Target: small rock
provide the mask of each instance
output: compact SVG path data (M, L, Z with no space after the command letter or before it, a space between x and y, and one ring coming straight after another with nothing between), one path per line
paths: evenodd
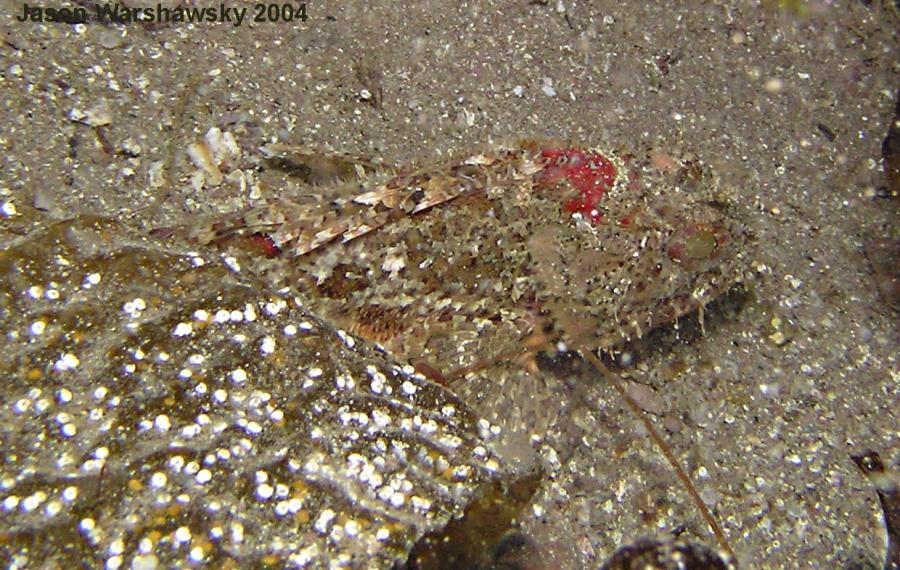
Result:
M470 127L474 126L476 117L474 113L466 109L462 109L458 114L455 122L457 127L464 130Z
M159 188L165 185L166 182L164 174L164 170L165 166L163 161L154 161L151 165L149 171L149 181L151 186L155 188Z
M112 123L112 113L104 100L96 104L86 111L84 122L90 126L95 127L108 125Z
M555 97L557 93L555 89L552 84L552 80L548 78L544 78L543 83L541 89L544 94L549 97Z
M139 143L133 138L127 138L122 144L122 151L126 154L133 157L138 157L141 153L142 149Z
M117 28L108 28L100 31L97 38L97 43L107 49L115 49L125 45L125 40Z
M33 195L33 207L38 210L54 213L54 212L58 212L58 205L52 194L43 188L38 188Z

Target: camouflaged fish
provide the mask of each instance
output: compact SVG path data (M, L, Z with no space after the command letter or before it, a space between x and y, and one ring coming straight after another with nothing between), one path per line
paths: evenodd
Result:
M290 257L290 281L309 296L313 311L411 361L434 377L447 377L560 340L600 349L614 348L700 308L743 279L749 238L710 169L698 160L651 153L638 156L531 141L413 170L371 174L372 163L281 146L267 149L271 155L315 171L315 161L331 164L346 161L352 195L311 204L279 199L195 231L194 238L205 243L247 238L263 245L263 253Z

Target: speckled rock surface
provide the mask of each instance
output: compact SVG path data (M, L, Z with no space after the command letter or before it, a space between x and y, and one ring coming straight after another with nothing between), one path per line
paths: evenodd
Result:
M316 320L291 297L269 292L258 283L242 280L221 261L164 251L129 237L116 223L84 217L35 229L0 254L0 269L5 277L0 292L0 327L6 340L0 352L5 385L0 420L4 457L0 465L2 556L13 568L67 566L146 568L207 564L218 568L256 565L389 568L404 560L413 543L426 533L440 530L486 487L512 475L485 447L493 432L452 395L348 335Z
M439 158L499 139L553 135L590 145L687 149L711 163L752 212L745 221L756 235L754 299L741 311L706 323L706 334L685 343L673 335L629 373L656 393L668 439L722 523L742 564L767 568L829 568L881 562L885 542L874 495L848 457L861 447L879 449L889 464L898 461L897 316L883 304L862 249L866 240L896 238L897 201L881 191L880 146L892 119L897 82L897 14L890 2L813 2L804 14L736 1L674 8L670 3L509 2L423 2L400 9L393 3L339 2L310 5L310 21L301 25L44 26L14 21L21 6L5 0L0 18L2 201L20 206L35 204L58 219L77 211L113 215L144 232L177 224L197 213L234 211L259 195L273 195L292 183L255 168L259 145L278 140L381 156L391 162ZM691 538L709 542L708 533L675 479L612 390L601 385L548 380L547 427L522 426L522 449L537 450L550 475L523 526L564 569L598 566L620 543L685 527ZM186 150L213 127L233 133L241 152L229 155L235 175L216 186L202 182ZM98 130L83 123L88 114L111 120ZM525 405L531 393L503 387Z

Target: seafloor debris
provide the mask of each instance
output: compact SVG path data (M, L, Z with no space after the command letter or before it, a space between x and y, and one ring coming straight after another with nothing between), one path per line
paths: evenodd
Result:
M512 472L487 448L496 430L476 417L455 396L365 343L311 316L298 302L199 254L167 250L129 235L117 223L83 217L47 225L17 212L3 219L0 235L10 246L0 254L0 331L0 373L5 383L0 414L0 557L13 567L157 568L207 564L211 567L389 568L404 562L414 543L462 513L468 502L512 479Z
M610 559L601 566L599 570L736 570L736 565L725 555L717 553L704 546L698 544L679 542L640 541L634 544L625 546L617 550Z
M884 566L884 570L900 570L900 474L894 469L886 468L880 456L877 452L871 450L850 457L875 487L883 513L887 536L887 549Z
M541 482L541 473L535 473L521 478L511 485L494 484L468 505L463 516L452 521L445 527L422 537L412 549L403 570L488 569L504 563L511 563L514 550L516 559L526 550L539 559L537 548L526 548L532 544L525 536L513 529Z
M221 184L224 180L222 168L229 169L230 165L240 158L240 150L234 137L230 132L223 133L219 128L211 128L206 133L203 140L193 143L188 147L187 152L190 159L198 169L196 175L202 173L204 180L214 186ZM202 182L196 179L195 186L202 186Z

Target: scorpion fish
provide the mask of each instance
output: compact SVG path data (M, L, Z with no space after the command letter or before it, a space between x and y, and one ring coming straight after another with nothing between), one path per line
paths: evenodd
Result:
M334 199L294 200L283 196L190 230L192 240L256 250L255 266L266 266L263 257L281 259L278 272L306 297L311 311L383 347L433 379L447 383L493 421L539 422L541 402L535 397L533 410L512 410L492 396L512 384L532 387L540 376L535 355L541 350L572 346L613 351L688 313L702 312L705 306L746 278L750 236L730 195L710 167L691 155L678 157L658 152L631 154L565 145L554 141L526 141L416 168L386 170L370 160L282 145L264 148L274 165L343 187ZM494 371L465 382L455 380L488 366Z

